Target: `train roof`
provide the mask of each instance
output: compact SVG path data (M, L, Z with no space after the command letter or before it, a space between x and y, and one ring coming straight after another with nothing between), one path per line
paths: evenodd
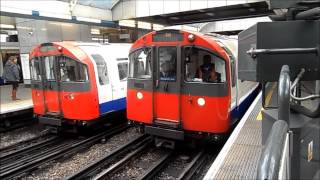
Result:
M134 51L144 46L150 46L157 45L161 46L169 45L194 46L194 45L213 50L216 53L222 57L226 60L230 60L228 53L223 47L222 44L226 46L228 46L224 43L221 44L222 40L222 38L219 42L217 39L218 38L211 35L205 34L198 32L186 30L166 29L165 30L155 31L149 33L139 38L132 46L130 50L130 52ZM194 40L190 41L188 36L191 34L194 36ZM155 40L154 37L158 35L161 36L161 35L164 37L157 37ZM165 37L166 33L171 36L169 37ZM232 48L232 51L236 51L237 48ZM235 55L236 53L232 54ZM171 35L169 34L172 33Z

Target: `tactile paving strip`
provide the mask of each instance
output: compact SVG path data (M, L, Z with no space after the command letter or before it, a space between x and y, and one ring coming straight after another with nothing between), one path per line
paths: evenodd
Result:
M262 141L261 143L262 135L262 121L257 120L257 117L262 107L261 104L261 98L251 113L240 132L235 142L232 146L226 158L221 167L217 173L214 179L246 179L256 179L257 167L258 163L262 150Z

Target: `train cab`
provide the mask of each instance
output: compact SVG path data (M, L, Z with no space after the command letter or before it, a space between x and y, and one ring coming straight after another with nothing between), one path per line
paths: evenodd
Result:
M61 42L49 43L42 44L34 48L30 54L30 62L32 82L32 97L34 105L34 114L39 117L40 123L58 127L70 126L74 127L81 126L88 126L100 121L103 116L118 111L124 111L126 107L126 96L128 60L128 56L123 52L129 52L130 44L113 44L103 45L92 43Z
M237 93L232 94L232 89L237 87L235 58L232 53L226 51L227 46L222 46L214 37L195 32L179 30L163 30L149 33L136 41L131 48L129 58L129 70L127 100L127 116L129 120L141 125L142 129L148 134L172 139L183 140L189 135L196 136L205 134L209 136L228 132L232 123L232 104L234 109L239 105L237 99ZM257 84L248 86L248 92L252 91Z

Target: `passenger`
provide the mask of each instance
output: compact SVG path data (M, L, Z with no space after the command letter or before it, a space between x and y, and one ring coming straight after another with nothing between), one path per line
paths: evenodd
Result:
M200 66L199 74L199 78L202 79L203 82L221 82L221 74L215 71L215 64L213 63L211 63L211 56L209 55L205 55L203 58L203 65Z
M17 58L14 56L10 56L5 65L4 70L3 76L6 81L10 84L12 85L12 94L11 96L13 101L17 100L21 100L17 98L17 92L19 84L20 78L20 67L17 63Z

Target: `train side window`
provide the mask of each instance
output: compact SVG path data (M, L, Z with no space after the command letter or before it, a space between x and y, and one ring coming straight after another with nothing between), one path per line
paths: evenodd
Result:
M44 57L45 69L46 79L49 80L53 80L57 79L55 77L55 56L46 56Z
M31 76L32 80L41 81L40 65L39 59L37 58L33 58L30 63Z
M60 61L60 73L61 81L64 82L84 82L88 81L88 71L86 65L85 65L70 58L66 57L61 57Z
M185 71L185 79L187 82L191 82L214 83L222 83L226 82L226 72L225 61L219 57L214 54L202 49L193 47L188 47L186 48L185 49Z
M140 49L130 54L129 61L129 77L131 78L146 79L150 79L151 77L151 48L143 48L145 49Z
M126 62L121 62L123 63L118 63L119 78L121 80L119 81L126 80L128 76L128 63Z
M99 54L93 54L91 55L95 62L97 66L98 74L99 81L100 85L105 85L109 83L109 81L107 65L103 57Z
M158 59L159 59L159 73L160 80L165 81L175 81L176 79L176 75L177 57L177 51L176 47L159 47Z

